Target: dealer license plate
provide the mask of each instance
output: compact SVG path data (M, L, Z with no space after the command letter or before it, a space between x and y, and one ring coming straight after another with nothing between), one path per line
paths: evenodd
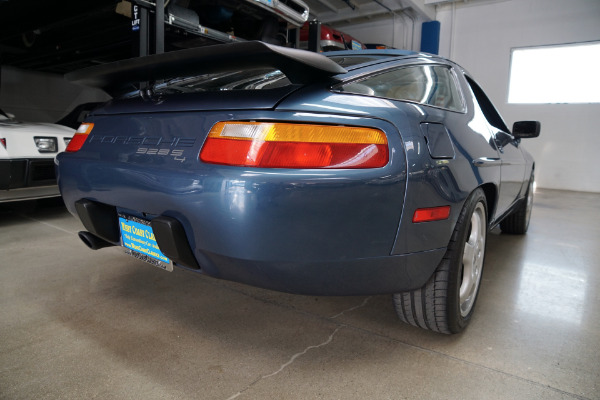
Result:
M122 244L126 249L126 254L165 270L169 271L173 270L173 262L161 252L156 241L149 221L135 217L119 214L119 225L121 233L121 240Z

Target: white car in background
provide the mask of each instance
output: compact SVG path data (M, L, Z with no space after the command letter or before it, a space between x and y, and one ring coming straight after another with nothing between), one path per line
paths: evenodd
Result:
M29 123L16 120L13 115L0 111L0 202L28 200L60 196L56 180L54 161L55 156L60 152L65 150L66 146L74 134L75 130L65 126L47 123Z

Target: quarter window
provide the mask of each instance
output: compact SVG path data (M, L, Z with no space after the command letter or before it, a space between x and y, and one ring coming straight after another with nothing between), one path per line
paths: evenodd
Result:
M416 66L405 67L389 71L357 81L344 84L335 89L345 92L370 95L380 97L429 105L456 111L464 111L463 103L452 72L449 67L437 65L420 65Z
M466 78L469 85L473 92L473 94L483 113L489 124L497 129L508 133L509 131L504 121L496 109L491 101L483 91L472 79L467 76Z

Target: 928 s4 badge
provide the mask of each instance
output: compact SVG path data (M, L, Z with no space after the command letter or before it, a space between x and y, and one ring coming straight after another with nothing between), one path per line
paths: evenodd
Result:
M154 155L165 156L170 156L174 158L174 160L183 162L187 159L183 156L184 150L180 149L173 149L163 148L165 149L151 148L141 147L137 149L136 154Z

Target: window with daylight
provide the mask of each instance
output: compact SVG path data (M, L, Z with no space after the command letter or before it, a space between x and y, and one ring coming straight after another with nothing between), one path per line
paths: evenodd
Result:
M600 42L588 42L575 44L512 49L510 72L508 103L546 104L557 103L600 103Z
M454 111L462 112L464 107L454 74L450 67L442 65L418 65L402 67L364 78L358 81L344 84L334 89L346 92L360 94L418 103L443 108Z

